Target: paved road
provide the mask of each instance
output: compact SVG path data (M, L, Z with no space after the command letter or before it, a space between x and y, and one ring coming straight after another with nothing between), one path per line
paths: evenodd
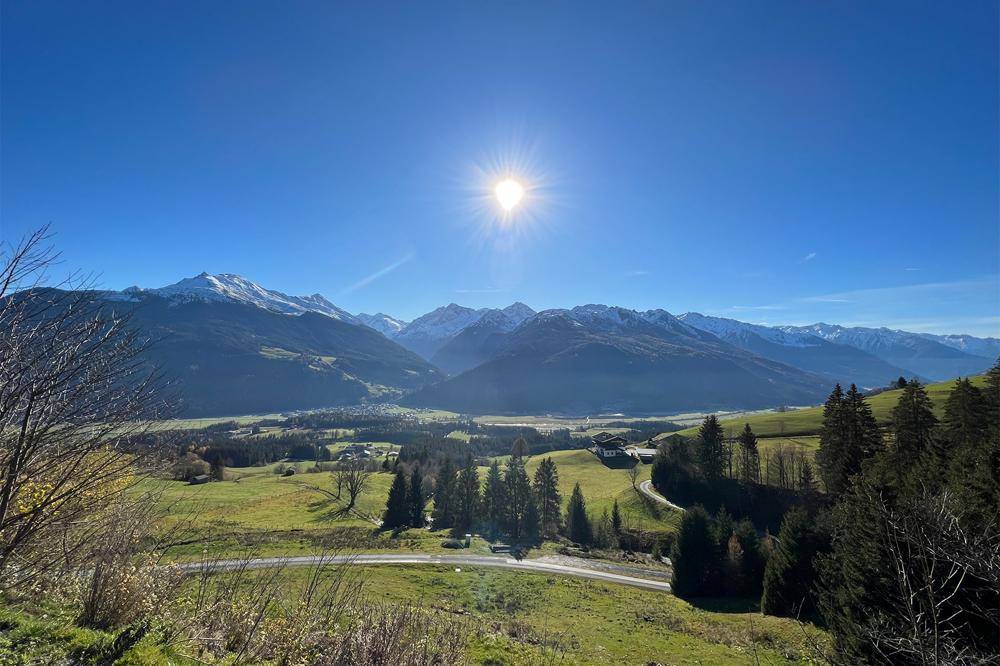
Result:
M653 488L650 479L639 483L639 489L641 493L652 500L676 510L683 512L685 509L673 503L655 491Z
M220 571L243 568L261 569L282 566L314 566L318 564L336 565L340 564L361 565L409 565L484 566L539 573L545 573L617 583L658 591L670 592L670 584L662 581L528 559L520 560L503 556L474 555L384 554L358 554L333 556L312 556L256 558L248 562L241 560L225 560L203 563L190 563L179 565L182 570L197 571L206 568Z

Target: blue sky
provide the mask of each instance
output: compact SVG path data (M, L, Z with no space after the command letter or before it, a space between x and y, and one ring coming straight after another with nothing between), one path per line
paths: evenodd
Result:
M767 323L831 322L1000 335L1000 222L998 218L998 5L994 2L729 3L723 2L540 3L331 3L57 2L10 0L2 4L2 138L0 236L8 242L43 223L51 223L67 267L97 271L105 287L161 286L204 271L237 273L291 294L320 292L351 312L380 310L406 319L451 302L496 307L519 299L538 309L596 302L683 312L693 310ZM506 171L525 181L529 191L516 216L502 221L488 190Z

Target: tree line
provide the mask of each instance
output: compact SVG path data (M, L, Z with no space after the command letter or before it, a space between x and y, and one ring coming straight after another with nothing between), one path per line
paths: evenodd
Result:
M691 596L726 593L741 586L730 579L738 573L744 595L759 594L763 613L811 618L830 629L838 658L855 663L990 663L1000 651L1000 362L988 372L982 390L966 378L955 381L939 421L924 387L916 380L906 381L886 429L880 429L864 396L855 386L834 388L824 406L817 465L826 492L823 501L801 502L785 513L777 536L757 539L745 522L734 524L723 508L715 518L699 507L685 513L672 553L676 593ZM712 465L718 450L698 453L702 464Z

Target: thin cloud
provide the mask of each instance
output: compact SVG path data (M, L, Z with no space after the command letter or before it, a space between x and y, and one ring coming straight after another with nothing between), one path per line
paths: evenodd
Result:
M624 274L628 277L638 277L647 276L651 273L647 270L633 270Z
M346 295L365 287L399 268L410 261L415 257L414 253L410 252L399 260L367 276L355 283L342 290L339 295Z
M909 267L904 269L904 270L908 272L914 272L919 271L922 269L913 267Z
M812 260L817 256L817 252L810 252L800 259L798 260L797 264L803 264L808 262Z

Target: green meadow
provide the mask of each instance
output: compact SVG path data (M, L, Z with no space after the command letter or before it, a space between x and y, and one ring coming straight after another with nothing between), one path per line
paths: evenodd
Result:
M818 434L822 423L823 406L792 410L785 412L771 412L720 420L728 436L736 436L747 422L759 437L786 437ZM888 423L892 410L898 402L901 390L889 390L866 399L877 420L883 425ZM926 390L933 403L936 415L940 418L943 414L944 404L954 385L954 379L949 381L926 385ZM692 426L677 433L686 436L697 436L698 426ZM971 377L972 383L980 387L985 385L985 376Z

